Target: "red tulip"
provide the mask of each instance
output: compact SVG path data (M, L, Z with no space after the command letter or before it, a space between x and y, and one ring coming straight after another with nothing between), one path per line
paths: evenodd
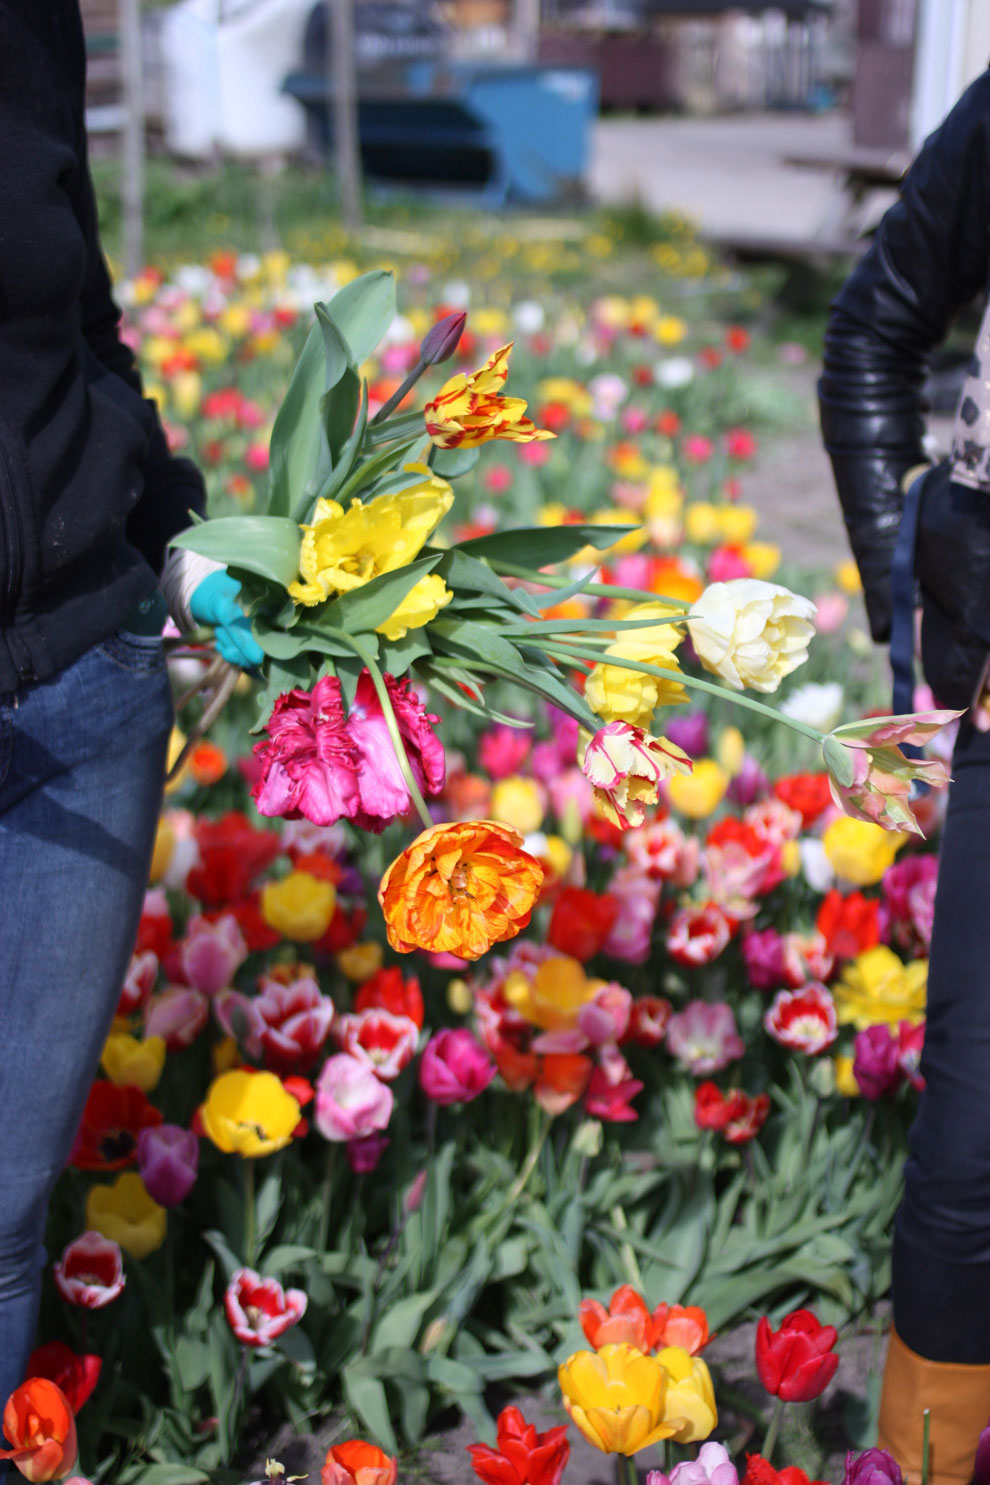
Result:
M498 1418L496 1448L480 1444L468 1445L474 1471L486 1485L558 1485L568 1462L570 1446L566 1437L567 1425L561 1425L540 1433L526 1421L519 1409L511 1406L503 1409Z
M823 1481L810 1481L806 1473L797 1466L788 1466L776 1471L771 1463L758 1454L747 1454L747 1467L741 1485L826 1485Z
M61 1390L75 1415L93 1392L100 1375L103 1360L95 1354L77 1355L63 1342L54 1340L32 1352L28 1362L26 1376L33 1379L44 1378L55 1383Z
M804 1402L818 1397L832 1379L838 1366L838 1357L833 1350L837 1337L837 1330L831 1326L823 1326L809 1310L800 1309L786 1316L779 1331L773 1332L766 1315L759 1320L756 1341L756 1367L761 1382L768 1392L784 1401Z
M599 894L587 889L570 886L563 889L554 907L547 933L548 942L561 952L578 959L583 963L601 952L616 919L619 905L617 899L608 894Z

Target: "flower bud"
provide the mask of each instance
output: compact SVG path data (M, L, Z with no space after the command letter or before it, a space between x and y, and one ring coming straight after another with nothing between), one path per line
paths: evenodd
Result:
M466 311L458 311L446 315L433 326L422 340L420 348L420 360L427 365L437 365L447 360L456 352L466 321Z

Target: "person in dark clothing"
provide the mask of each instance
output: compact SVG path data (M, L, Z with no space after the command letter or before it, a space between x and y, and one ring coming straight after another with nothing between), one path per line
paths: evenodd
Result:
M168 541L205 507L204 483L192 462L171 456L153 404L145 399L133 357L118 335L119 317L99 243L84 129L85 52L78 0L0 0L0 453L0 1025L4 1034L0 1078L0 1407L20 1381L34 1340L48 1199L67 1158L121 989L139 921L160 804L172 708L160 634L166 608L158 587ZM218 649L246 664L261 658L235 600L237 584L214 565L170 559L171 606L180 619L216 622Z
M880 1438L915 1485L921 1478L924 1409L931 1409L931 1485L967 1485L980 1432L990 1417L990 1128L986 1104L987 1069L990 1065L990 963L984 924L990 919L990 733L978 731L965 716L955 749L931 944L926 1032L921 1069L926 1082L910 1137L903 1198L896 1220L893 1247L893 1322L880 1411ZM908 473L925 463L922 389L929 356L961 309L986 290L990 279L990 78L989 71L975 81L922 150L878 232L830 310L820 388L821 423L862 584L873 638L885 642L891 634L891 568ZM951 462L924 478L943 477L952 490L990 492L990 376L979 350L958 418ZM940 676L958 672L951 625L924 659L938 700ZM964 561L943 574L948 586L963 582ZM990 320L985 318L979 345L990 350ZM990 594L990 571L976 575Z

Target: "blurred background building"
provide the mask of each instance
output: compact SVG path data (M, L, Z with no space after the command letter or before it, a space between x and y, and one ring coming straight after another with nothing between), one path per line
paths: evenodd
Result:
M876 214L875 193L891 189L916 148L990 58L989 0L612 0L119 0L82 0L89 52L89 120L95 150L118 150L127 131L132 174L140 145L200 164L232 157L270 164L301 157L320 162L333 150L353 113L353 170L372 182L463 190L487 205L633 199L652 210L683 204L715 238L790 243L824 253L849 248ZM746 139L791 175L792 190L779 214L732 190L732 147ZM684 121L710 120L712 220L701 197L677 181L678 160L693 157ZM758 227L725 218L726 209L759 218ZM730 118L738 124L730 139L715 121ZM334 52L334 35L346 36L340 57Z

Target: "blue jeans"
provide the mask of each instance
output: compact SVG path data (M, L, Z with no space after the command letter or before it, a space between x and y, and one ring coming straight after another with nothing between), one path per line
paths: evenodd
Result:
M21 1380L35 1338L47 1207L52 1189L64 1168L120 993L139 922L160 805L172 707L161 641L117 632L50 680L0 695L0 1276L0 1408Z
M990 1066L990 735L963 725L956 744L941 855L929 968L927 1019L921 1070L927 1082L910 1135L904 1198L897 1217L893 1250L893 1300L895 1329L907 1346L930 1361L969 1364L990 1364L990 1112L987 1107Z

